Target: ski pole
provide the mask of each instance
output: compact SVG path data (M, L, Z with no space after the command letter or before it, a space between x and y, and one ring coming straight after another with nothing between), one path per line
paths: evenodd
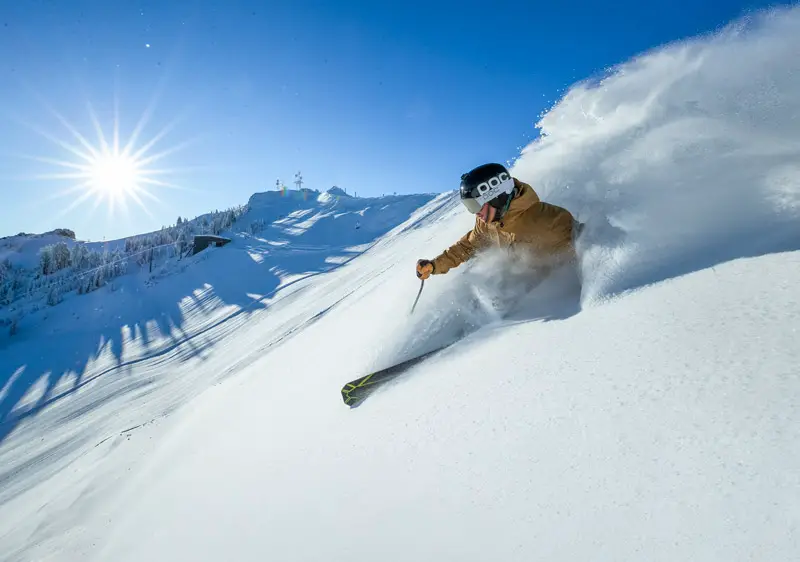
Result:
M421 285L411 310L412 315L414 311L419 300L421 294L424 287L424 280L421 280Z

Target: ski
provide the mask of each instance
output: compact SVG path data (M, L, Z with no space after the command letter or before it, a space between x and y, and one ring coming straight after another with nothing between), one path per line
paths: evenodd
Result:
M344 403L352 408L359 406L369 395L379 387L401 375L412 367L453 344L451 343L421 355L390 366L386 368L369 374L349 382L342 387L341 392Z

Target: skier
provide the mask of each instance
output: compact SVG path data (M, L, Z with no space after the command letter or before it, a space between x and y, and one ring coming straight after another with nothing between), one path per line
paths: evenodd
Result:
M476 225L457 242L432 260L424 259L417 260L416 269L417 277L424 280L431 275L444 274L473 257L478 251L492 246L509 247L528 251L545 275L555 267L576 260L575 240L584 224L577 222L569 211L561 207L541 201L531 186L514 178L502 164L489 163L480 166L461 176L460 193L461 201L470 212L476 215Z

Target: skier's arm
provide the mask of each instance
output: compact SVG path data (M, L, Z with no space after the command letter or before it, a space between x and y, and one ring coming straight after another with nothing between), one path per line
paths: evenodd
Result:
M434 267L433 274L442 274L446 273L452 268L458 267L459 265L473 257L476 251L482 246L480 237L474 229L468 232L457 242L438 256L432 260Z

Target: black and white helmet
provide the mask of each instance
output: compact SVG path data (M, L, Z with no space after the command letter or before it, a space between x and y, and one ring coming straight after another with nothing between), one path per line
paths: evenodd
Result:
M514 181L510 173L503 165L496 163L489 163L480 166L461 176L460 197L463 204L473 214L480 212L484 204L488 203L498 211L497 218L501 217L507 209L515 187Z

